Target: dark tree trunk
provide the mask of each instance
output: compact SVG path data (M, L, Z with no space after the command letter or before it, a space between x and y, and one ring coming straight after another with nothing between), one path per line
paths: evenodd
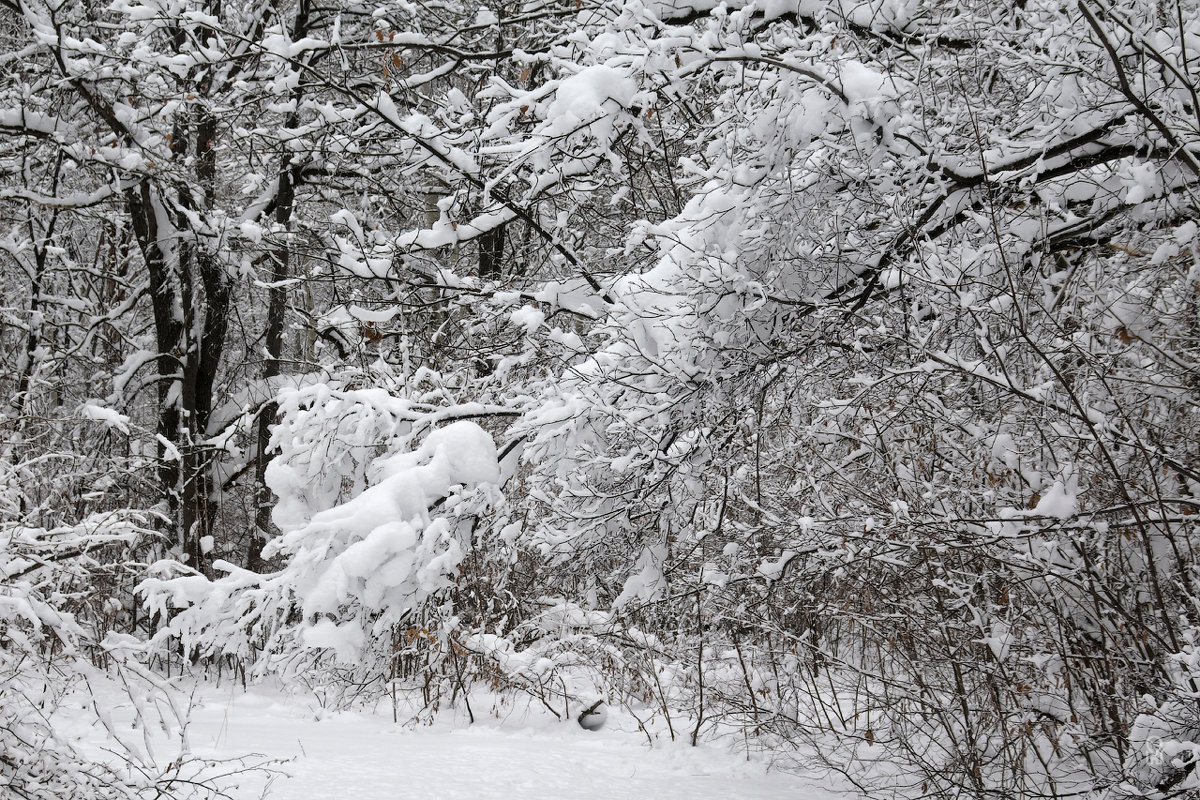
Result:
M172 203L145 178L124 191L125 202L148 273L158 352L158 482L170 519L168 535L187 563L200 572L209 572L205 541L212 534L215 506L211 476L212 451L206 443L216 383L223 354L229 314L230 282L223 266L201 243L190 217L212 209L216 193L216 118L204 108L193 115L181 112L172 133L171 150L173 159L182 165L193 156L194 181L176 185ZM193 88L198 95L210 90L204 74ZM178 31L178 46L183 47L182 32Z
M275 210L275 221L279 227L280 242L270 255L271 273L265 339L267 354L262 373L266 392L274 392L270 380L281 373L287 302L286 290L283 284L291 272L291 245L289 233L292 222L296 186L300 179L300 166L294 162L291 151L284 147L281 152ZM262 551L272 533L271 510L274 501L272 493L264 481L270 446L270 427L278 413L278 404L272 401L261 409L257 422L255 458L255 525L246 560L247 568L260 573L266 566ZM309 0L301 0L292 31L293 40L303 38L308 32L310 8ZM304 91L299 84L290 93L294 108L299 108ZM293 110L285 121L286 129L293 129L299 125L299 114Z
M478 270L480 280L484 282L499 280L502 274L503 258L506 240L506 225L501 225L486 232L479 237L479 265Z

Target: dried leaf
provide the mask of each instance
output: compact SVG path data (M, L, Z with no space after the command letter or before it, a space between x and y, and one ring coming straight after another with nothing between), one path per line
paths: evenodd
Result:
M365 340L371 343L379 343L383 338L381 333L376 327L374 322L367 322L360 326L360 333Z

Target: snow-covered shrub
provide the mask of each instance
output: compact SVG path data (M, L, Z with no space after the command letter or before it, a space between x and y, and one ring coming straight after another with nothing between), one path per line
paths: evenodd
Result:
M537 698L556 716L568 719L573 702L592 702L598 698L627 705L642 706L654 696L650 688L651 678L640 669L639 658L648 648L638 632L627 630L608 612L588 609L559 597L544 597L531 604L526 616L503 635L465 627L458 639L462 647L481 659L480 677L490 678L493 688L518 690Z
M179 565L164 563L140 586L149 606L171 620L158 636L161 642L177 637L185 649L199 654L233 656L258 674L277 671L297 676L315 663L356 676L359 683L389 679L398 668L398 652L414 641L448 652L447 636L456 622L450 601L464 559L474 546L482 515L494 514L502 504L496 448L489 434L473 422L460 419L436 428L438 420L455 418L454 409L432 412L378 390L337 390L322 386L306 388L304 397L284 396L282 422L274 432L280 453L267 470L267 481L279 498L273 518L283 533L269 543L264 555L280 568L260 575L221 561L214 566L225 574L212 580L198 574L181 574Z
M143 515L110 513L92 516L76 524L47 529L9 523L0 527L0 796L34 800L218 797L219 788L208 763L190 758L181 726L185 719L174 704L173 691L139 663L140 653L136 638L106 632L109 619L94 610L122 604L107 574L117 565L129 562L133 550L152 534ZM179 738L167 760L156 758L152 733L162 729ZM114 695L129 707L133 721L115 722L109 704Z
M686 22L640 46L638 61L711 78L674 84L664 117L680 96L708 115L686 167L688 198L671 220L632 228L626 255L651 252L637 270L605 285L611 304L580 355L517 425L528 437L530 540L565 587L658 635L676 672L675 696L699 727L733 725L773 746L806 746L874 791L928 796L1065 795L1113 786L1140 769L1128 739L1143 694L1175 696L1172 655L1181 651L1186 576L1197 551L1195 410L1197 137L1193 114L1195 3L1165 6L1134 1L1025 6L949 3L902 20L877 13L886 4L802 4L795 27L771 10L731 3L708 16L667 3L656 7L664 21L676 13ZM1117 143L1139 139L1148 121L1137 92L1163 100L1154 128L1189 154L1145 159ZM1170 706L1174 741L1188 742L1187 704ZM1165 82L1134 89L1130 63L1141 63ZM636 38L633 13L612 23ZM611 38L593 39L597 58Z
M1200 720L1200 628L1189 626L1183 632L1184 642L1179 652L1173 655L1172 683L1163 696L1145 695L1142 699L1146 711L1138 716L1131 727L1129 738L1134 755L1126 784L1118 787L1119 793L1135 796L1166 797L1182 796L1200 790Z

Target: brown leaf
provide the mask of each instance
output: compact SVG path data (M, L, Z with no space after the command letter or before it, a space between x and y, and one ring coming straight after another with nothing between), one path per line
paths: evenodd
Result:
M360 333L365 340L371 343L377 343L381 341L383 337L373 322L368 322L360 326Z

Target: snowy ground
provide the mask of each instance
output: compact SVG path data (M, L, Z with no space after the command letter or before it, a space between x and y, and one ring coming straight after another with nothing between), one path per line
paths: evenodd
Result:
M251 752L288 761L278 767L291 777L245 777L234 795L235 800L258 799L266 788L275 800L383 800L519 798L523 800L707 800L820 800L847 799L812 780L765 769L763 765L713 747L693 748L669 741L651 746L628 720L613 719L605 730L592 733L539 716L522 722L489 718L474 726L446 725L419 727L392 724L391 718L365 713L344 713L326 716L265 690L235 691L210 689L193 711L190 738L194 751L201 756L229 756Z

